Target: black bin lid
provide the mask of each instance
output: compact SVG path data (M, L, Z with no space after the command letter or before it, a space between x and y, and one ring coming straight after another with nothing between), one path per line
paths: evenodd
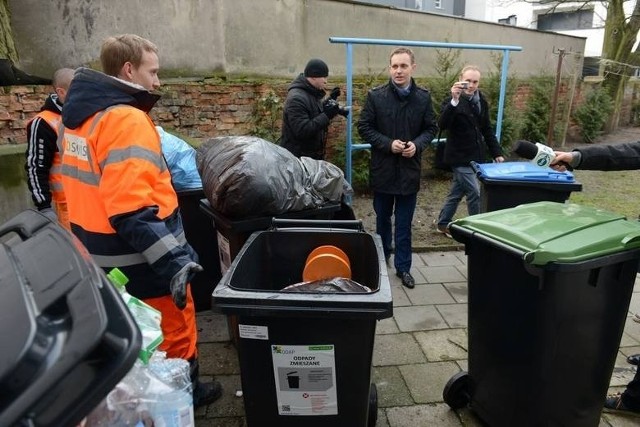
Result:
M28 424L33 425L74 425L92 410L129 370L135 361L141 344L140 331L117 292L91 260L85 249L63 229L35 211L29 210L16 216L0 227L0 335L4 339L0 356L0 425Z

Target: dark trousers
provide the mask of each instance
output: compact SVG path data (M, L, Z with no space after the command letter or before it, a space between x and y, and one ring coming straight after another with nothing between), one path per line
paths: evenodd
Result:
M380 236L382 241L385 257L389 258L392 248L392 240L395 240L395 249L394 266L398 272L409 272L411 267L412 244L411 237L411 226L417 199L417 193L406 195L397 195L374 192L373 206L376 214L376 231ZM392 215L394 216L395 228L395 232L392 232Z
M640 411L640 367L636 367L636 373L633 380L628 384L626 389L622 395L622 401L625 406L630 409L636 411Z

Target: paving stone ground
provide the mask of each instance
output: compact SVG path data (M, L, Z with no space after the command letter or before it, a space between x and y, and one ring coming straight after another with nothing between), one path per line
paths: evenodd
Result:
M378 392L378 427L481 427L482 423L471 409L453 411L443 400L443 388L455 373L468 370L467 315L467 284L466 257L463 251L447 252L414 253L412 271L417 283L414 289L404 288L394 274L390 275L394 305L393 317L378 321L373 352L372 381L376 384ZM243 399L234 394L241 389L240 365L235 347L230 338L226 315L205 311L198 314L201 368L203 376L215 376L224 386L224 396L213 404L196 410L196 427L246 427ZM631 321L632 314L640 311L640 281L637 278L611 382L610 392L621 391L634 375L635 368L626 363L626 356L640 352L640 324ZM640 418L603 414L599 427L624 427L640 425ZM569 391L559 389L558 394Z

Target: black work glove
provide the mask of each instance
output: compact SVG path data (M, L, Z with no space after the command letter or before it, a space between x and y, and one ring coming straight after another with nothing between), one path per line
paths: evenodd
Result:
M172 278L170 284L170 288L173 300L176 306L182 311L186 306L186 286L193 274L203 271L203 267L194 262L189 262L176 273Z
M339 104L334 100L330 98L327 98L323 103L323 112L327 115L329 119L333 119L339 112L340 108Z
M340 107L339 110L339 114L345 118L349 116L350 110L349 110L345 108Z
M339 87L336 87L331 90L329 97L334 100L337 100L341 93L341 91Z

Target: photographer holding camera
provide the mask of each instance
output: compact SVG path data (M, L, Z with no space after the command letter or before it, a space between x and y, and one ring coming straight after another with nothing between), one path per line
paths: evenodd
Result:
M444 154L444 162L451 167L453 174L453 181L448 195L438 217L434 222L435 230L451 238L448 228L451 221L463 196L466 197L467 207L469 215L474 215L480 212L480 187L475 174L470 165L471 161L485 163L487 159L487 150L494 162L503 162L504 158L498 141L492 128L489 113L489 106L479 88L481 74L479 68L470 64L462 69L459 82L454 83L451 89L451 96L442 102L439 123L440 130L448 130Z
M304 156L319 160L324 160L327 131L331 120L338 114L346 117L349 112L340 106L337 100L341 92L337 86L330 92L330 96L323 100L327 83L328 67L326 63L320 59L311 59L307 64L304 70L292 83L288 89L288 94L284 105L282 129L282 133L279 144L298 157Z

